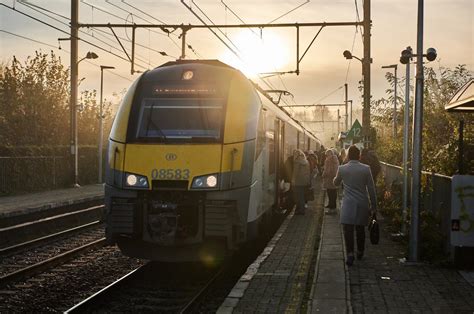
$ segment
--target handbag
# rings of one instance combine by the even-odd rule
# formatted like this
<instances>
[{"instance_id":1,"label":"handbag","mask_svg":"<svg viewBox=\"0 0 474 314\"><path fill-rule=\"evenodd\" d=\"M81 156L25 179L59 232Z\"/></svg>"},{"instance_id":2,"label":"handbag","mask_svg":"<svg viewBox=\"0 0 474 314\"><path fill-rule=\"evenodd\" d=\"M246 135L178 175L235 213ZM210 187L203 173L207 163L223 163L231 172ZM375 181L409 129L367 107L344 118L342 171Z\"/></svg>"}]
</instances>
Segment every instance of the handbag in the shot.
<instances>
[{"instance_id":1,"label":"handbag","mask_svg":"<svg viewBox=\"0 0 474 314\"><path fill-rule=\"evenodd\" d=\"M314 199L314 192L313 187L309 186L305 189L305 191L304 196L306 201L314 201L315 197Z\"/></svg>"},{"instance_id":2,"label":"handbag","mask_svg":"<svg viewBox=\"0 0 474 314\"><path fill-rule=\"evenodd\" d=\"M380 236L379 225L377 221L376 215L375 212L372 216L368 226L368 229L370 233L370 242L375 245L379 243Z\"/></svg>"}]
</instances>

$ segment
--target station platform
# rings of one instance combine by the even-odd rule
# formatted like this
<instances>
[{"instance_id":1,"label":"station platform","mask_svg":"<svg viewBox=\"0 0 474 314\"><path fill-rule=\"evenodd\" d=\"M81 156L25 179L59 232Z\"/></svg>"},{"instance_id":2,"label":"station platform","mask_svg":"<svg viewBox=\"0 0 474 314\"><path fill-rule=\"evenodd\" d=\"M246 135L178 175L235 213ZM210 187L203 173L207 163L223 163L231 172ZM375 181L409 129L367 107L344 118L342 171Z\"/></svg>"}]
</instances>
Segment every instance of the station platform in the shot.
<instances>
[{"instance_id":1,"label":"station platform","mask_svg":"<svg viewBox=\"0 0 474 314\"><path fill-rule=\"evenodd\" d=\"M87 185L75 188L60 189L40 192L13 196L0 197L0 220L13 217L46 211L61 207L69 206L86 202L102 201L104 197L104 188L103 184L96 184L94 185Z\"/></svg>"},{"instance_id":2,"label":"station platform","mask_svg":"<svg viewBox=\"0 0 474 314\"><path fill-rule=\"evenodd\" d=\"M474 277L472 272L462 272L455 269L421 263L414 265L403 262L406 248L399 243L392 241L384 220L380 218L381 236L379 245L372 245L369 240L367 231L365 256L349 267L345 263L344 241L338 214L332 215L324 214L323 203L323 190L319 189L304 216L290 214L283 223L268 245L235 285L218 310L218 313L286 313L408 313L412 312L435 313L474 313ZM322 223L317 222L322 218Z\"/></svg>"}]
</instances>

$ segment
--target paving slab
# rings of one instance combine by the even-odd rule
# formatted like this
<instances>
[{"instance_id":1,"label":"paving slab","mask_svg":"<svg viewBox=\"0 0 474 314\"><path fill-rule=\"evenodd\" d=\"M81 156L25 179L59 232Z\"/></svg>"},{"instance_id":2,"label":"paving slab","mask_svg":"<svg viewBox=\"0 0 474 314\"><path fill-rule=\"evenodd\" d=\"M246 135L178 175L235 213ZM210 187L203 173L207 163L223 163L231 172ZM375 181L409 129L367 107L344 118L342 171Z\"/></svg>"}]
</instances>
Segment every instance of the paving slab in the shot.
<instances>
[{"instance_id":1,"label":"paving slab","mask_svg":"<svg viewBox=\"0 0 474 314\"><path fill-rule=\"evenodd\" d=\"M218 313L259 313L297 313L306 303L306 292L311 270L314 265L313 259L315 252L316 241L320 232L318 225L318 219L322 212L322 193L316 193L315 201L309 203L305 215L295 215L291 213L285 220L277 232L262 253L241 277L218 310Z\"/></svg>"},{"instance_id":2,"label":"paving slab","mask_svg":"<svg viewBox=\"0 0 474 314\"><path fill-rule=\"evenodd\" d=\"M103 184L97 184L93 185L86 185L81 187L75 188L62 189L12 196L0 197L0 219L15 216L37 212L59 207L90 201L98 201L104 198L104 188Z\"/></svg>"}]
</instances>

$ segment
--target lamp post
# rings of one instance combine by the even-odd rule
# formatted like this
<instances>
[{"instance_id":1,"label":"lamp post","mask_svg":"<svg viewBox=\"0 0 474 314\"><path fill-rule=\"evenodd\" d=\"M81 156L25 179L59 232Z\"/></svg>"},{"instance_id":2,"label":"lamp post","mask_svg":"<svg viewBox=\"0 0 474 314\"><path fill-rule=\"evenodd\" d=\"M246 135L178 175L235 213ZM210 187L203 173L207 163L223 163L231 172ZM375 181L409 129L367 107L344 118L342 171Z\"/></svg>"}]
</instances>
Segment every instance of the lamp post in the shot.
<instances>
[{"instance_id":1,"label":"lamp post","mask_svg":"<svg viewBox=\"0 0 474 314\"><path fill-rule=\"evenodd\" d=\"M98 55L93 52L89 51L85 56L75 63L71 64L71 95L70 102L71 124L71 153L74 157L73 170L74 168L74 187L79 187L78 178L79 177L78 170L78 139L77 116L77 104L78 82L78 66L80 62L86 59L97 59Z\"/></svg>"},{"instance_id":2,"label":"lamp post","mask_svg":"<svg viewBox=\"0 0 474 314\"><path fill-rule=\"evenodd\" d=\"M370 58L370 48L364 45L364 56L367 56L367 58L360 58L353 55L350 51L346 50L343 52L343 56L348 60L353 59L359 60L362 64L362 73L364 85L364 92L363 96L364 100L363 102L362 125L362 130L364 137L364 146L367 147L370 141L371 134L370 111L370 63L372 62L372 58Z\"/></svg>"},{"instance_id":3,"label":"lamp post","mask_svg":"<svg viewBox=\"0 0 474 314\"><path fill-rule=\"evenodd\" d=\"M350 124L348 128L348 132L349 130L352 126L353 122L351 121L353 121L352 114L353 114L352 109L353 100L347 100L348 103L350 103Z\"/></svg>"},{"instance_id":4,"label":"lamp post","mask_svg":"<svg viewBox=\"0 0 474 314\"><path fill-rule=\"evenodd\" d=\"M403 64L407 64L412 57L416 57L416 77L415 100L413 117L412 168L412 182L411 193L412 197L411 220L409 246L409 255L408 260L411 262L417 262L419 257L418 246L419 248L419 218L420 204L421 182L421 153L422 149L423 95L424 84L423 61L423 57L426 57L428 61L434 61L437 56L435 48L428 48L425 55L423 52L423 28L424 4L423 0L418 0L417 35L417 53L413 54L410 49L402 50L400 61Z\"/></svg>"},{"instance_id":5,"label":"lamp post","mask_svg":"<svg viewBox=\"0 0 474 314\"><path fill-rule=\"evenodd\" d=\"M409 188L408 184L409 180L408 164L409 152L409 136L410 138L409 129L410 96L410 62L411 56L405 60L406 62L405 90L405 102L404 117L403 158L403 195L402 212L402 216L401 233L404 234L406 233L406 225L405 223L407 215L408 206ZM412 55L412 48L407 46L407 51Z\"/></svg>"},{"instance_id":6,"label":"lamp post","mask_svg":"<svg viewBox=\"0 0 474 314\"><path fill-rule=\"evenodd\" d=\"M397 64L392 64L394 65L383 66L381 67L386 69L391 68L395 69L394 70L394 80L395 78L394 87L394 101L393 120L393 138L395 139L397 135L397 87L398 83L397 72Z\"/></svg>"},{"instance_id":7,"label":"lamp post","mask_svg":"<svg viewBox=\"0 0 474 314\"><path fill-rule=\"evenodd\" d=\"M102 162L103 140L103 71L106 69L115 69L115 67L111 66L106 66L102 65L100 66L101 70L100 95L99 117L99 132L98 153L98 183L102 183Z\"/></svg>"}]
</instances>

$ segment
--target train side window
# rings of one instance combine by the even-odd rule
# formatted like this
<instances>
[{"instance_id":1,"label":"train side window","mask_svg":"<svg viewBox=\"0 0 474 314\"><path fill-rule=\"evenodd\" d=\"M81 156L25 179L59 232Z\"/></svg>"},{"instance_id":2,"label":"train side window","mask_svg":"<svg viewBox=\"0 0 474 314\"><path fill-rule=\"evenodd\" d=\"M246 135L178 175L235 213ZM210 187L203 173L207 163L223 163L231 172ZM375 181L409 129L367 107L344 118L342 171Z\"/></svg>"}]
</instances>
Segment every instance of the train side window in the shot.
<instances>
[{"instance_id":1,"label":"train side window","mask_svg":"<svg viewBox=\"0 0 474 314\"><path fill-rule=\"evenodd\" d=\"M268 139L268 144L269 144L268 148L269 168L269 173L270 175L275 173L275 135L274 131L268 131L266 132L266 136Z\"/></svg>"},{"instance_id":2,"label":"train side window","mask_svg":"<svg viewBox=\"0 0 474 314\"><path fill-rule=\"evenodd\" d=\"M255 160L258 158L262 151L265 144L265 113L262 109L260 112L258 121L257 134L256 145Z\"/></svg>"}]
</instances>

